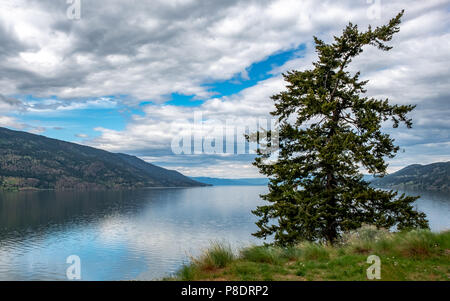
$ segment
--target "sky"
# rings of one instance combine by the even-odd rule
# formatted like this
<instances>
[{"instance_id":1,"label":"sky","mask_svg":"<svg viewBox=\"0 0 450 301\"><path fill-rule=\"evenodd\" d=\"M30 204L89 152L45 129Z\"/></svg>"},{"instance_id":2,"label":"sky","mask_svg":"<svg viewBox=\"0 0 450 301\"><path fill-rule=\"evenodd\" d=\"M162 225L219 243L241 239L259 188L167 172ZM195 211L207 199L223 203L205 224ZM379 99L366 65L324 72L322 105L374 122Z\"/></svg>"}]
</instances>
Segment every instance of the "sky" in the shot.
<instances>
[{"instance_id":1,"label":"sky","mask_svg":"<svg viewBox=\"0 0 450 301\"><path fill-rule=\"evenodd\" d=\"M450 0L407 0L403 1L367 0L324 1L308 0L160 0L143 1L93 0L1 0L0 5L0 126L34 133L112 151L133 154L149 162L193 176L206 176L227 178L262 177L252 163L254 156L245 145L237 146L232 153L224 153L212 137L229 122L238 130L257 125L257 120L268 118L273 106L270 96L284 90L283 71L311 69L316 56L313 43L313 35L329 43L351 21L362 29L385 24L401 10L405 9L401 30L389 44L394 48L387 53L368 47L352 64L350 71L361 71L362 79L368 79L367 96L387 98L394 104L414 104L418 107L411 114L414 124L412 130L401 127L394 130L388 123L383 127L401 148L396 158L389 160L389 173L415 163L424 164L450 160ZM194 134L193 152L180 153L175 150L189 145L179 139ZM196 151L195 142L198 136L209 146ZM195 116L202 116L199 123Z\"/></svg>"}]
</instances>

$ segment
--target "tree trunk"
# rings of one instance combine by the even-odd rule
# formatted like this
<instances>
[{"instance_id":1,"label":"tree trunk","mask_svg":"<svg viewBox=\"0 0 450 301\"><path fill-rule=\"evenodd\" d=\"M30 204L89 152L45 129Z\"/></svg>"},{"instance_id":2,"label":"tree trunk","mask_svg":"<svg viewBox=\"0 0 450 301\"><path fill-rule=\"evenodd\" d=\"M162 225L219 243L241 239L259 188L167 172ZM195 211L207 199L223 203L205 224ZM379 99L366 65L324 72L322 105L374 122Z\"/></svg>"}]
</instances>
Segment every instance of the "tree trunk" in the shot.
<instances>
[{"instance_id":1,"label":"tree trunk","mask_svg":"<svg viewBox=\"0 0 450 301\"><path fill-rule=\"evenodd\" d=\"M332 209L330 215L336 206L336 200L334 196L331 192L336 186L336 180L334 174L334 169L331 162L327 162L327 175L326 188L328 192L330 192L331 197L328 202ZM327 220L325 236L327 240L330 244L334 244L335 241L338 235L337 230L337 222L334 218L330 216ZM330 130L328 137L329 141L335 135L336 129L338 125L340 113L340 109L338 106L333 113L332 121L333 121L332 127Z\"/></svg>"}]
</instances>

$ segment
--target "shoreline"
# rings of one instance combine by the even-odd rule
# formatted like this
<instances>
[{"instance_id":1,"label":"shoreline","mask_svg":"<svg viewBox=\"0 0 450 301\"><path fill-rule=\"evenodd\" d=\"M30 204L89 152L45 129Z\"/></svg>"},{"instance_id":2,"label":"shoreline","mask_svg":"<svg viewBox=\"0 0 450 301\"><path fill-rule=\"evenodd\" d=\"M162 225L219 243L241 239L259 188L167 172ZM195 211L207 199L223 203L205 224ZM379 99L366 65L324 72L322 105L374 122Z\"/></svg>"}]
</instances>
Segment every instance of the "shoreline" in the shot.
<instances>
[{"instance_id":1,"label":"shoreline","mask_svg":"<svg viewBox=\"0 0 450 301\"><path fill-rule=\"evenodd\" d=\"M44 191L67 192L94 192L117 191L130 191L148 189L177 189L190 188L209 187L213 187L213 185L200 185L198 186L156 186L132 188L112 189L68 189L36 188L30 187L14 189L0 189L0 193L3 192L36 192Z\"/></svg>"}]
</instances>

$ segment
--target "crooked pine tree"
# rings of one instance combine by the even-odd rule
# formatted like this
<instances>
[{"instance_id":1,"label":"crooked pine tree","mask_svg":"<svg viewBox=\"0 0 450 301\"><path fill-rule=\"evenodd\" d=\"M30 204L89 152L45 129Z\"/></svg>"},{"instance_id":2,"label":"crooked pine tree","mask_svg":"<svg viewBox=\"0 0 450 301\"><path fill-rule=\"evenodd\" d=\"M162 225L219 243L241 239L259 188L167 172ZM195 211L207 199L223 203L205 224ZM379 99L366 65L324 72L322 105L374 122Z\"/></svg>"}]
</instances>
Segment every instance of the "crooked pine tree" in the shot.
<instances>
[{"instance_id":1,"label":"crooked pine tree","mask_svg":"<svg viewBox=\"0 0 450 301\"><path fill-rule=\"evenodd\" d=\"M256 237L263 238L274 235L275 243L282 245L289 245L303 240L335 242L342 232L358 228L365 223L387 228L395 226L399 229L429 227L424 213L415 211L412 203L418 198L372 188L359 171L362 166L372 175L385 176L387 167L386 158L393 158L399 149L389 135L382 132L382 123L390 121L395 129L402 123L411 128L413 121L406 116L416 106L408 105L391 105L387 99L383 100L365 97L367 81L360 80L360 73L351 74L347 69L353 58L362 53L365 45L375 46L383 52L393 48L386 44L399 30L403 10L386 25L360 32L357 26L349 23L340 37L335 37L330 45L315 37L315 48L318 54L318 61L313 64L314 69L303 71L290 71L283 75L287 83L286 90L271 97L275 103L275 111L270 113L279 120L279 156L275 162L270 162L270 152L260 150L254 164L261 172L270 178L268 194L261 196L270 204L257 207L253 212L258 217Z\"/></svg>"}]
</instances>

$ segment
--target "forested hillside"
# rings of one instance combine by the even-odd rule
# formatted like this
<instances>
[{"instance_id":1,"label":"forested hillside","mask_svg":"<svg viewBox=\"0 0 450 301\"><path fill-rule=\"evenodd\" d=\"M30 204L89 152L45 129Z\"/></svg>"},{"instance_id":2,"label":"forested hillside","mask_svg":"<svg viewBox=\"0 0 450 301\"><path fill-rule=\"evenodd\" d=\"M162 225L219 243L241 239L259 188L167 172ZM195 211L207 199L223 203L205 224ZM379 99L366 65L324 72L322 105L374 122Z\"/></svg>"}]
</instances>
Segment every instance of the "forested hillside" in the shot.
<instances>
[{"instance_id":1,"label":"forested hillside","mask_svg":"<svg viewBox=\"0 0 450 301\"><path fill-rule=\"evenodd\" d=\"M381 178L376 179L371 182L373 186L397 189L424 190L446 192L450 192L450 162L440 162L432 164L424 165L415 164L406 167L396 172Z\"/></svg>"},{"instance_id":2,"label":"forested hillside","mask_svg":"<svg viewBox=\"0 0 450 301\"><path fill-rule=\"evenodd\" d=\"M115 189L149 187L178 187L201 186L206 185L195 181L175 171L165 169L146 162L136 157L123 154L116 154L90 147L62 141L24 132L10 130L5 128L0 128L0 189L12 190L23 189L54 189L58 190L77 189Z\"/></svg>"}]
</instances>

